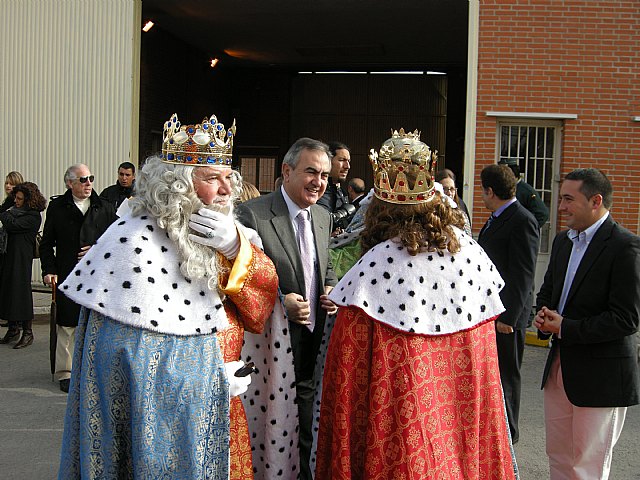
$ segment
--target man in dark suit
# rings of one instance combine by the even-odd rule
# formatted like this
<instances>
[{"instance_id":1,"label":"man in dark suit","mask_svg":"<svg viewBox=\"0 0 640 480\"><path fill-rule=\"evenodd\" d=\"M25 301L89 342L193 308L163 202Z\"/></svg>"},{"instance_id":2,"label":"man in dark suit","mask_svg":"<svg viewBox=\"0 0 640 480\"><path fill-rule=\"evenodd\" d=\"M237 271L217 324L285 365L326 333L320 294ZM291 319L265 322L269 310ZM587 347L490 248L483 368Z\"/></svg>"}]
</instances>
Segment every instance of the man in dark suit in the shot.
<instances>
[{"instance_id":1,"label":"man in dark suit","mask_svg":"<svg viewBox=\"0 0 640 480\"><path fill-rule=\"evenodd\" d=\"M322 336L326 314L336 313L337 308L326 296L337 281L329 260L328 249L332 224L329 212L315 203L325 192L331 166L328 155L328 146L322 142L308 138L301 138L295 142L284 157L282 169L283 186L270 194L239 204L236 214L242 223L258 232L263 242L265 252L275 264L289 322L293 353L300 427L299 440L301 471L301 479L312 479L309 463L312 440L311 430L314 392L314 367ZM309 289L305 282L306 268L297 237L301 232L297 219L304 209L310 212L312 237L312 244L315 286Z\"/></svg>"},{"instance_id":2,"label":"man in dark suit","mask_svg":"<svg viewBox=\"0 0 640 480\"><path fill-rule=\"evenodd\" d=\"M622 430L627 407L640 403L639 371L635 356L634 333L638 330L640 315L640 238L614 222L609 213L612 202L612 185L600 170L589 168L575 170L567 175L561 187L559 211L565 218L570 230L559 233L554 239L549 266L537 299L539 310L534 323L542 338L553 337L543 376L546 446L552 480L569 478L590 479L608 479L613 448Z\"/></svg>"},{"instance_id":3,"label":"man in dark suit","mask_svg":"<svg viewBox=\"0 0 640 480\"><path fill-rule=\"evenodd\" d=\"M503 388L508 419L513 443L519 441L519 431L518 424L521 390L521 367L524 350L526 330L530 320L530 313L533 302L532 294L539 238L539 229L535 217L515 199L516 178L508 167L503 165L490 165L482 170L481 177L483 192L482 196L485 206L493 213L481 231L478 241L497 268L505 283L500 295L505 310L496 321L496 339L501 379Z\"/></svg>"}]
</instances>

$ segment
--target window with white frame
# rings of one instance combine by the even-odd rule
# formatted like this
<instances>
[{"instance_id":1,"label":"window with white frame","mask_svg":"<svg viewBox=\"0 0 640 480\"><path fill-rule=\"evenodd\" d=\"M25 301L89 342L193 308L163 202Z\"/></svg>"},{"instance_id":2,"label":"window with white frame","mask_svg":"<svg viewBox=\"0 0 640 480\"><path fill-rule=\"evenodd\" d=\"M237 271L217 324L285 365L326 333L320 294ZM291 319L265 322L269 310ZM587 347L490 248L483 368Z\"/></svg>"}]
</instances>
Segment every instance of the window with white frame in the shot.
<instances>
[{"instance_id":1,"label":"window with white frame","mask_svg":"<svg viewBox=\"0 0 640 480\"><path fill-rule=\"evenodd\" d=\"M276 158L272 157L240 156L240 172L244 181L251 183L261 192L270 192L274 190L274 185L276 162Z\"/></svg>"}]
</instances>

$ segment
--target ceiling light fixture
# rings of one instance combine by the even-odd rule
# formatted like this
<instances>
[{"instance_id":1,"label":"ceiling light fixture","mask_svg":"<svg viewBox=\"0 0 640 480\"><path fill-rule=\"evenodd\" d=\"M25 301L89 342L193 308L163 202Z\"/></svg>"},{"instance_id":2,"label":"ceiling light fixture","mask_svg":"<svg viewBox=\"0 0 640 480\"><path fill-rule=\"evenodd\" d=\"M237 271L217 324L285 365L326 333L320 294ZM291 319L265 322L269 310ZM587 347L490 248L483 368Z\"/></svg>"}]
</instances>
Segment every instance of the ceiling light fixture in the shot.
<instances>
[{"instance_id":1,"label":"ceiling light fixture","mask_svg":"<svg viewBox=\"0 0 640 480\"><path fill-rule=\"evenodd\" d=\"M148 32L154 25L154 23L153 22L149 20L144 26L142 29L144 32Z\"/></svg>"},{"instance_id":2,"label":"ceiling light fixture","mask_svg":"<svg viewBox=\"0 0 640 480\"><path fill-rule=\"evenodd\" d=\"M367 74L367 72L361 71L317 71L314 73L319 74Z\"/></svg>"},{"instance_id":3,"label":"ceiling light fixture","mask_svg":"<svg viewBox=\"0 0 640 480\"><path fill-rule=\"evenodd\" d=\"M218 64L219 60L218 58L213 58L212 60L211 58L211 62L210 64L211 68L213 68Z\"/></svg>"},{"instance_id":4,"label":"ceiling light fixture","mask_svg":"<svg viewBox=\"0 0 640 480\"><path fill-rule=\"evenodd\" d=\"M375 74L376 75L380 74L401 75L422 75L425 73L422 71L372 71L371 74Z\"/></svg>"}]
</instances>

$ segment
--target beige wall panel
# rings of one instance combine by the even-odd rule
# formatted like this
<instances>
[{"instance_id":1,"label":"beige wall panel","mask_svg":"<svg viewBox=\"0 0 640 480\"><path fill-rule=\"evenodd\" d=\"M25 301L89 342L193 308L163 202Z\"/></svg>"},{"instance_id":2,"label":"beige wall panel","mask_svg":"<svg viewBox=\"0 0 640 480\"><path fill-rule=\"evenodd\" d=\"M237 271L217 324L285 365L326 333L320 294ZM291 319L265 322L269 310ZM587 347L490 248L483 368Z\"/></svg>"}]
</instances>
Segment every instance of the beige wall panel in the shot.
<instances>
[{"instance_id":1,"label":"beige wall panel","mask_svg":"<svg viewBox=\"0 0 640 480\"><path fill-rule=\"evenodd\" d=\"M2 152L0 177L12 170L19 170L26 179L37 183L46 197L64 193L63 174L67 167L75 163L87 163L96 177L95 188L98 192L115 181L117 165L132 158L137 159L136 142L131 139L137 136L137 93L141 4L139 0L88 1L84 0L1 0L0 6L0 125ZM34 263L34 280L39 279L39 261Z\"/></svg>"}]
</instances>

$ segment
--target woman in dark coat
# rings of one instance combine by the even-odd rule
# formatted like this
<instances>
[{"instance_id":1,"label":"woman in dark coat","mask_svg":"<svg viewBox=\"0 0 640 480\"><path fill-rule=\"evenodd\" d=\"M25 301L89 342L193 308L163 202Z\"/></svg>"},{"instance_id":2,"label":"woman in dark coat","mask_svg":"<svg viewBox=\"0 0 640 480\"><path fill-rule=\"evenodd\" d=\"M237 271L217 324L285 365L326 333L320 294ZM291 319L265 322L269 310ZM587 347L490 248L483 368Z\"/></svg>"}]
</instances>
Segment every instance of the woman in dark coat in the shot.
<instances>
[{"instance_id":1,"label":"woman in dark coat","mask_svg":"<svg viewBox=\"0 0 640 480\"><path fill-rule=\"evenodd\" d=\"M22 336L13 349L25 348L33 343L32 320L34 315L31 289L32 265L34 254L35 238L41 224L41 212L45 209L46 201L40 192L36 183L26 182L15 186L10 194L16 205L0 213L0 220L2 227L8 234L7 251L0 256L0 318L8 320L10 326L4 337L0 340L0 344L7 344L17 339L20 334L20 326L22 326Z\"/></svg>"},{"instance_id":2,"label":"woman in dark coat","mask_svg":"<svg viewBox=\"0 0 640 480\"><path fill-rule=\"evenodd\" d=\"M0 212L3 212L14 206L14 200L11 194L12 191L15 186L24 182L23 176L17 171L12 171L6 176L4 184L4 188L6 196L3 202L0 206Z\"/></svg>"}]
</instances>

